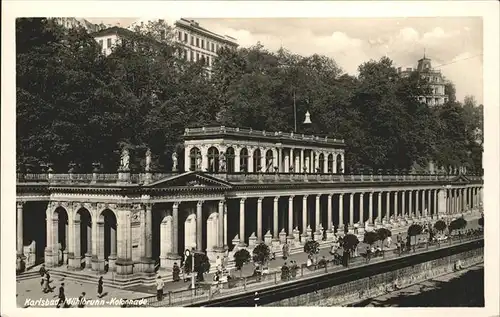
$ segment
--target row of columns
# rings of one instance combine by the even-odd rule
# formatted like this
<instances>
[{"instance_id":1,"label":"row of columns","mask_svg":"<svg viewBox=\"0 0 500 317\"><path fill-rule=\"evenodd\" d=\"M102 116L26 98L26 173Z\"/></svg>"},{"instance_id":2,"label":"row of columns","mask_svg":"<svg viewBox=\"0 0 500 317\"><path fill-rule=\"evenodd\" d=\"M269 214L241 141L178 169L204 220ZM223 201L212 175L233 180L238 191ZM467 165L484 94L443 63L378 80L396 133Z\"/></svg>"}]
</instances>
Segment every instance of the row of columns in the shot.
<instances>
[{"instance_id":1,"label":"row of columns","mask_svg":"<svg viewBox=\"0 0 500 317\"><path fill-rule=\"evenodd\" d=\"M267 153L270 149L273 154L272 158L273 162L270 172L274 171L274 166L278 166L278 171L287 173L291 171L292 166L293 172L300 173L304 172L304 166L306 173L315 173L320 166L319 156L323 153L323 166L320 173L339 173L344 170L344 157L343 153L302 148L287 147L269 148L261 147L263 148L245 148L248 150L247 165L246 172L259 172L254 164L253 154L256 149L261 150L260 165L263 169L262 171L266 171L267 165ZM199 150L201 155L201 169L205 171L209 170L209 147L201 145L197 146L190 145L185 151L185 170L189 171L192 164L191 150L195 148ZM234 151L234 172L241 172L242 170L240 163L242 148L237 147L233 147ZM224 152L227 154L228 147L215 147L219 153ZM327 167L331 164L331 170ZM328 159L331 154L331 160Z\"/></svg>"},{"instance_id":2,"label":"row of columns","mask_svg":"<svg viewBox=\"0 0 500 317\"><path fill-rule=\"evenodd\" d=\"M368 210L368 225L379 223L389 222L390 218L418 218L430 216L430 211L434 209L435 217L439 217L440 213L456 214L465 211L469 208L477 208L480 204L482 188L475 187L473 188L463 188L451 189L444 195L446 210L440 209L438 203L438 194L441 189L412 190L374 191L368 193L369 197ZM338 225L336 230L343 230L346 223L350 229L354 227L354 193L339 193ZM239 230L240 246L245 246L245 204L246 198L240 198L240 219ZM288 202L288 238L293 240L293 215L295 195L290 195ZM308 237L308 225L307 221L308 195L303 195L302 204L302 237ZM262 201L267 197L258 197L257 202L257 242L262 241ZM279 240L278 215L278 205L280 196L275 196L273 210L273 240ZM333 225L332 198L334 194L329 193L327 203L327 233L333 233ZM323 194L316 194L315 199L315 234L320 234L319 229L321 224L320 199ZM390 203L391 193L393 193L394 211L392 215L388 203L386 212L382 220L382 196L385 192L386 201ZM362 191L359 196L359 206L360 218L359 225L364 225L364 194ZM345 194L349 194L349 219L344 223L343 199ZM373 209L373 201L374 195L378 195L378 217L374 220ZM466 206L466 196L460 193L470 195L471 206ZM409 192L408 199L408 205L406 205L406 192ZM401 207L398 203L399 197L401 201Z\"/></svg>"},{"instance_id":3,"label":"row of columns","mask_svg":"<svg viewBox=\"0 0 500 317\"><path fill-rule=\"evenodd\" d=\"M470 208L477 208L482 202L482 188L478 187L414 190L371 191L367 193L361 192L359 196L360 204L360 225L364 225L364 195L368 193L368 225L386 222L393 218L428 217L428 211L432 209L436 215L444 213L451 214L459 213ZM110 260L120 273L132 273L132 231L131 210L119 209L115 211L116 219L116 230L111 228L111 241ZM327 236L334 232L332 203L333 195L338 194L339 205L337 230L343 230L346 223L350 229L354 226L354 193L328 193L315 195L315 234L320 234L321 218L320 197L327 194ZM96 270L102 270L104 266L104 222L97 212L91 213L91 228L88 228L86 262ZM142 269L147 272L153 268L152 251L152 204L144 204L140 212L140 253ZM159 255L170 263L179 259L178 237L179 213L179 201L172 204L172 226L170 231L162 233L161 243L167 243ZM68 211L68 232L66 242L70 266L80 267L80 221L74 218L75 213ZM46 227L47 236L46 261L55 264L59 255L55 247L58 242L58 221L52 208L47 208ZM218 200L217 205L217 223L215 252L224 252L227 240L227 206L225 200ZM23 248L23 202L19 201L17 205L17 240L16 245L18 262L24 259ZM196 230L194 239L197 250L201 251L203 240L203 219L202 214L203 200L196 203ZM239 204L239 246L245 245L245 198L241 198ZM272 240L279 240L278 213L280 196L274 196ZM258 197L257 202L257 241L263 241L262 204L265 197ZM293 239L294 200L296 196L292 195L288 197L288 238ZM382 220L382 195L386 193L386 202L390 201L392 191L395 209L391 216L389 207ZM302 237L308 237L307 212L302 212ZM349 194L349 218L344 222L344 194ZM373 207L374 195L378 195L378 216L374 220ZM302 210L308 211L308 195L303 195ZM444 201L442 208L438 202ZM402 201L400 209L398 199ZM408 205L404 202L408 198Z\"/></svg>"}]
</instances>

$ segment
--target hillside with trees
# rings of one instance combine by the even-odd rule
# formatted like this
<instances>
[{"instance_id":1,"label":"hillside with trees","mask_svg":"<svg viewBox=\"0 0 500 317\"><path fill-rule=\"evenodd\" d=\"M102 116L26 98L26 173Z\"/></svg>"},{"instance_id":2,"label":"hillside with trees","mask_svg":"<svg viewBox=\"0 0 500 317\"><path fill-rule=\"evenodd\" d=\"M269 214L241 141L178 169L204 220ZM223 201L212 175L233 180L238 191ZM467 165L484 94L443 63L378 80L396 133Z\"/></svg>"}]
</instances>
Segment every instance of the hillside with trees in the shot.
<instances>
[{"instance_id":1,"label":"hillside with trees","mask_svg":"<svg viewBox=\"0 0 500 317\"><path fill-rule=\"evenodd\" d=\"M99 46L84 29L64 29L46 19L18 19L16 24L17 74L17 158L19 170L29 166L34 171L40 164L51 163L56 172L66 172L70 163L74 163L81 172L90 172L94 163L100 163L102 171L115 172L118 165L120 148L126 145L132 150L132 169L142 170L144 153L149 147L154 155L155 169L165 170L173 151L182 151L182 135L185 127L217 124L275 131L294 131L294 96L297 109L298 132L330 136L346 140L346 165L352 168L408 170L417 165L425 168L430 160L441 166L467 166L469 171L480 171L482 151L482 105L477 106L472 96L461 103L453 97L445 105L432 107L419 103L415 96L424 93L425 84L416 76L401 78L389 57L368 61L359 66L359 76L348 76L332 58L320 55L301 56L282 49L271 53L261 45L235 50L222 50L215 61L210 79L206 74L202 61L192 63L185 61L171 37L171 30L163 22L151 23L138 30L108 57L101 55ZM307 110L311 113L312 125L305 127L301 123Z\"/></svg>"}]
</instances>

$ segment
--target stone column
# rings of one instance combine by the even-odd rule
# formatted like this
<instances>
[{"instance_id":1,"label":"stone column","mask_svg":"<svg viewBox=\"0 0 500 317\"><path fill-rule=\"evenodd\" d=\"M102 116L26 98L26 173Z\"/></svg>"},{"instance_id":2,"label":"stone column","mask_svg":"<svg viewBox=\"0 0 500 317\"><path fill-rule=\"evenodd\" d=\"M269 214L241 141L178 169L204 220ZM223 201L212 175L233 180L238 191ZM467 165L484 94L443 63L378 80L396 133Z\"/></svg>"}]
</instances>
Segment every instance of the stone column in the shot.
<instances>
[{"instance_id":1,"label":"stone column","mask_svg":"<svg viewBox=\"0 0 500 317\"><path fill-rule=\"evenodd\" d=\"M209 164L208 155L208 149L206 146L202 146L200 150L202 158L202 171L208 171Z\"/></svg>"},{"instance_id":2,"label":"stone column","mask_svg":"<svg viewBox=\"0 0 500 317\"><path fill-rule=\"evenodd\" d=\"M118 212L117 222L119 239L118 248L118 257L116 261L116 270L117 274L122 275L133 274L133 267L134 263L132 259L132 239L131 216L131 210L120 209ZM102 226L98 225L98 235L101 236L101 227ZM100 251L99 249L99 254L103 254L104 250ZM103 244L100 244L100 249L102 248ZM99 259L102 257L99 255Z\"/></svg>"},{"instance_id":3,"label":"stone column","mask_svg":"<svg viewBox=\"0 0 500 317\"><path fill-rule=\"evenodd\" d=\"M262 172L266 172L267 165L266 164L266 160L267 148L261 148L261 161L260 166L261 164L261 170Z\"/></svg>"},{"instance_id":4,"label":"stone column","mask_svg":"<svg viewBox=\"0 0 500 317\"><path fill-rule=\"evenodd\" d=\"M337 160L336 153L332 153L333 158L332 165L332 173L335 174L337 173L337 163L336 158Z\"/></svg>"},{"instance_id":5,"label":"stone column","mask_svg":"<svg viewBox=\"0 0 500 317\"><path fill-rule=\"evenodd\" d=\"M295 172L297 172L302 173L303 172L304 160L304 149L300 149L300 157L299 170Z\"/></svg>"},{"instance_id":6,"label":"stone column","mask_svg":"<svg viewBox=\"0 0 500 317\"><path fill-rule=\"evenodd\" d=\"M172 235L173 233L172 242L172 253L177 256L179 255L178 244L178 232L179 214L178 210L179 206L179 202L174 202L172 208L172 216L173 220L172 227Z\"/></svg>"},{"instance_id":7,"label":"stone column","mask_svg":"<svg viewBox=\"0 0 500 317\"><path fill-rule=\"evenodd\" d=\"M240 201L240 212L239 217L240 215L239 224L239 241L240 239L239 245L240 247L244 247L246 246L245 241L245 204L246 198L241 198Z\"/></svg>"},{"instance_id":8,"label":"stone column","mask_svg":"<svg viewBox=\"0 0 500 317\"><path fill-rule=\"evenodd\" d=\"M69 267L73 269L81 269L81 257L80 238L81 240L80 234L80 230L81 222L79 218L75 220L75 215L72 211L68 215L69 231L69 244L68 263Z\"/></svg>"},{"instance_id":9,"label":"stone column","mask_svg":"<svg viewBox=\"0 0 500 317\"><path fill-rule=\"evenodd\" d=\"M220 200L218 206L218 212L219 216L218 221L219 219L218 228L218 247L223 248L224 248L225 244L224 237L224 207L225 203L224 200Z\"/></svg>"},{"instance_id":10,"label":"stone column","mask_svg":"<svg viewBox=\"0 0 500 317\"><path fill-rule=\"evenodd\" d=\"M202 248L203 242L202 244L203 234L203 217L202 213L203 201L198 201L196 207L196 250L200 252L203 252Z\"/></svg>"},{"instance_id":11,"label":"stone column","mask_svg":"<svg viewBox=\"0 0 500 317\"><path fill-rule=\"evenodd\" d=\"M56 266L57 262L53 264L54 256L53 257L54 250L54 239L53 234L54 236L53 226L54 222L53 219L53 208L49 202L49 205L46 210L46 245L44 255L45 265L48 267ZM58 257L57 253L56 254Z\"/></svg>"},{"instance_id":12,"label":"stone column","mask_svg":"<svg viewBox=\"0 0 500 317\"><path fill-rule=\"evenodd\" d=\"M426 217L427 217L432 214L432 210L430 209L432 209L431 196L431 190L427 190L427 212Z\"/></svg>"},{"instance_id":13,"label":"stone column","mask_svg":"<svg viewBox=\"0 0 500 317\"><path fill-rule=\"evenodd\" d=\"M312 151L311 152L311 157L312 157L314 153L314 164L313 173L317 173L316 172L319 167L319 153Z\"/></svg>"},{"instance_id":14,"label":"stone column","mask_svg":"<svg viewBox=\"0 0 500 317\"><path fill-rule=\"evenodd\" d=\"M408 218L413 218L414 212L413 214L412 202L413 192L411 189L409 192L409 196L408 213Z\"/></svg>"},{"instance_id":15,"label":"stone column","mask_svg":"<svg viewBox=\"0 0 500 317\"><path fill-rule=\"evenodd\" d=\"M328 223L327 230L328 233L333 233L333 223L332 216L333 218L332 211L332 198L333 194L329 194L327 200L327 219Z\"/></svg>"},{"instance_id":16,"label":"stone column","mask_svg":"<svg viewBox=\"0 0 500 317\"><path fill-rule=\"evenodd\" d=\"M338 230L336 231L340 232L339 231L343 233L344 231L344 227L343 210L343 193L340 193L339 196L339 219Z\"/></svg>"},{"instance_id":17,"label":"stone column","mask_svg":"<svg viewBox=\"0 0 500 317\"><path fill-rule=\"evenodd\" d=\"M307 157L306 155L305 160L306 173L310 173L310 159L308 155Z\"/></svg>"},{"instance_id":18,"label":"stone column","mask_svg":"<svg viewBox=\"0 0 500 317\"><path fill-rule=\"evenodd\" d=\"M390 215L390 191L386 192L386 204L387 204L386 208L387 208L385 217L384 217L386 221L389 221Z\"/></svg>"},{"instance_id":19,"label":"stone column","mask_svg":"<svg viewBox=\"0 0 500 317\"><path fill-rule=\"evenodd\" d=\"M249 155L247 159L248 163L247 170L248 173L252 173L255 172L253 164L253 156L254 150L252 149L253 150L248 149L248 155Z\"/></svg>"},{"instance_id":20,"label":"stone column","mask_svg":"<svg viewBox=\"0 0 500 317\"><path fill-rule=\"evenodd\" d=\"M264 198L265 197L259 197L257 201L257 242L259 243L263 242L262 235L262 202Z\"/></svg>"},{"instance_id":21,"label":"stone column","mask_svg":"<svg viewBox=\"0 0 500 317\"><path fill-rule=\"evenodd\" d=\"M394 217L395 219L398 218L398 196L399 192L397 191L395 191L394 194Z\"/></svg>"},{"instance_id":22,"label":"stone column","mask_svg":"<svg viewBox=\"0 0 500 317\"><path fill-rule=\"evenodd\" d=\"M289 173L289 167L291 164L291 159L289 158L293 157L292 152L293 154L293 149L290 149L290 153L287 155L285 151L284 164L284 171L285 173Z\"/></svg>"},{"instance_id":23,"label":"stone column","mask_svg":"<svg viewBox=\"0 0 500 317\"><path fill-rule=\"evenodd\" d=\"M241 172L240 159L240 153L241 149L239 148L235 148L234 168L234 171L237 172Z\"/></svg>"},{"instance_id":24,"label":"stone column","mask_svg":"<svg viewBox=\"0 0 500 317\"><path fill-rule=\"evenodd\" d=\"M406 212L406 195L406 191L403 190L401 194L401 210L400 217L402 220L405 216Z\"/></svg>"},{"instance_id":25,"label":"stone column","mask_svg":"<svg viewBox=\"0 0 500 317\"><path fill-rule=\"evenodd\" d=\"M307 201L308 195L304 195L303 197L302 216L302 222L303 230L302 235L303 237L307 237L307 216L308 210Z\"/></svg>"},{"instance_id":26,"label":"stone column","mask_svg":"<svg viewBox=\"0 0 500 317\"><path fill-rule=\"evenodd\" d=\"M293 204L295 195L294 197L292 194L289 198L288 215L288 238L290 239L294 239L293 232L293 212L294 204Z\"/></svg>"},{"instance_id":27,"label":"stone column","mask_svg":"<svg viewBox=\"0 0 500 317\"><path fill-rule=\"evenodd\" d=\"M319 233L321 219L320 208L320 200L321 194L317 194L315 198L315 232L318 233Z\"/></svg>"},{"instance_id":28,"label":"stone column","mask_svg":"<svg viewBox=\"0 0 500 317\"><path fill-rule=\"evenodd\" d=\"M354 193L350 193L349 196L349 208L350 206L349 215L349 230L352 230L354 226Z\"/></svg>"},{"instance_id":29,"label":"stone column","mask_svg":"<svg viewBox=\"0 0 500 317\"><path fill-rule=\"evenodd\" d=\"M145 255L147 259L151 260L152 256L152 208L152 204L146 204L146 211L145 209L146 215L146 251Z\"/></svg>"},{"instance_id":30,"label":"stone column","mask_svg":"<svg viewBox=\"0 0 500 317\"><path fill-rule=\"evenodd\" d=\"M328 173L328 153L325 153L324 151L323 156L324 160L323 161L323 173Z\"/></svg>"},{"instance_id":31,"label":"stone column","mask_svg":"<svg viewBox=\"0 0 500 317\"><path fill-rule=\"evenodd\" d=\"M438 198L437 193L438 195L438 190L436 189L434 189L434 215L436 219L439 219L438 204Z\"/></svg>"},{"instance_id":32,"label":"stone column","mask_svg":"<svg viewBox=\"0 0 500 317\"><path fill-rule=\"evenodd\" d=\"M369 224L372 225L373 225L374 221L373 223L373 192L370 192L369 195Z\"/></svg>"},{"instance_id":33,"label":"stone column","mask_svg":"<svg viewBox=\"0 0 500 317\"><path fill-rule=\"evenodd\" d=\"M75 236L74 219L73 212L71 204L68 211L67 210L68 220L68 224L66 227L66 246L65 251L67 252L68 268L73 266L75 263L74 264L75 252Z\"/></svg>"},{"instance_id":34,"label":"stone column","mask_svg":"<svg viewBox=\"0 0 500 317\"><path fill-rule=\"evenodd\" d=\"M17 217L17 233L16 254L17 252L16 261L16 270L20 271L21 270L23 269L25 257L23 253L23 249L24 245L23 240L24 237L23 232L23 206L24 202L22 201L17 201L16 203Z\"/></svg>"},{"instance_id":35,"label":"stone column","mask_svg":"<svg viewBox=\"0 0 500 317\"><path fill-rule=\"evenodd\" d=\"M364 224L364 194L362 193L360 193L359 200L359 212L360 216L359 221L360 226L363 226Z\"/></svg>"},{"instance_id":36,"label":"stone column","mask_svg":"<svg viewBox=\"0 0 500 317\"><path fill-rule=\"evenodd\" d=\"M273 212L273 240L278 241L279 241L279 229L278 224L279 220L278 219L278 212L279 196L276 196L274 199Z\"/></svg>"},{"instance_id":37,"label":"stone column","mask_svg":"<svg viewBox=\"0 0 500 317\"><path fill-rule=\"evenodd\" d=\"M379 223L381 223L382 219L382 197L383 193L382 192L378 192L378 201L377 218L376 222Z\"/></svg>"},{"instance_id":38,"label":"stone column","mask_svg":"<svg viewBox=\"0 0 500 317\"><path fill-rule=\"evenodd\" d=\"M421 213L420 211L419 202L420 204L420 199L419 190L416 190L415 193L415 211L416 217L420 218Z\"/></svg>"},{"instance_id":39,"label":"stone column","mask_svg":"<svg viewBox=\"0 0 500 317\"><path fill-rule=\"evenodd\" d=\"M224 204L224 220L223 218L224 235L223 240L224 238L224 245L225 247L228 245L227 228L228 230L227 225L228 207L226 201Z\"/></svg>"}]
</instances>

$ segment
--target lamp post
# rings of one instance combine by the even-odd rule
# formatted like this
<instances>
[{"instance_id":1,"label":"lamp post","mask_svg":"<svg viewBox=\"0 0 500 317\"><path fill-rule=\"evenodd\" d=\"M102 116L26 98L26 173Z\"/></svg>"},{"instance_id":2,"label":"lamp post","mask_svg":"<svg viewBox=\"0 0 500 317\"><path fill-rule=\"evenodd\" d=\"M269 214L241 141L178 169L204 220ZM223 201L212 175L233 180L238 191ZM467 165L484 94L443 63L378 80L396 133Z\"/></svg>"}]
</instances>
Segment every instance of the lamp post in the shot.
<instances>
[{"instance_id":1,"label":"lamp post","mask_svg":"<svg viewBox=\"0 0 500 317\"><path fill-rule=\"evenodd\" d=\"M195 287L195 281L194 277L195 277L194 273L195 269L194 261L195 261L194 257L195 253L194 248L190 251L191 250L187 249L185 251L186 260L190 255L191 257L192 262L191 265L191 287L194 291Z\"/></svg>"}]
</instances>

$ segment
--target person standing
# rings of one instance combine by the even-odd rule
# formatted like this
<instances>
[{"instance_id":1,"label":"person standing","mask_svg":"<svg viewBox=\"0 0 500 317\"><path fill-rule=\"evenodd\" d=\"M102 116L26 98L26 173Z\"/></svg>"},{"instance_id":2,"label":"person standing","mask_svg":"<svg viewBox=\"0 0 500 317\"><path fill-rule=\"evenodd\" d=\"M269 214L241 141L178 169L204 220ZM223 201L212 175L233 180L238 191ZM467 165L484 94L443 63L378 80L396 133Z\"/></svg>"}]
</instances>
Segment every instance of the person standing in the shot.
<instances>
[{"instance_id":1,"label":"person standing","mask_svg":"<svg viewBox=\"0 0 500 317\"><path fill-rule=\"evenodd\" d=\"M50 280L50 276L47 270L43 279L43 291L44 293L48 293L50 290L50 284L49 286Z\"/></svg>"},{"instance_id":2,"label":"person standing","mask_svg":"<svg viewBox=\"0 0 500 317\"><path fill-rule=\"evenodd\" d=\"M41 281L40 284L43 291L44 288L44 283L46 271L45 266L43 263L39 271L39 273L41 277Z\"/></svg>"},{"instance_id":3,"label":"person standing","mask_svg":"<svg viewBox=\"0 0 500 317\"><path fill-rule=\"evenodd\" d=\"M161 276L158 276L156 283L157 296L157 300L160 301L163 299L163 294L164 282L161 278Z\"/></svg>"},{"instance_id":4,"label":"person standing","mask_svg":"<svg viewBox=\"0 0 500 317\"><path fill-rule=\"evenodd\" d=\"M283 255L283 259L286 260L287 260L287 259L289 255L289 247L286 241L285 240L285 244L284 244L282 249Z\"/></svg>"},{"instance_id":5,"label":"person standing","mask_svg":"<svg viewBox=\"0 0 500 317\"><path fill-rule=\"evenodd\" d=\"M98 298L101 298L102 297L103 289L103 277L101 276L98 281L98 291L97 289L98 294Z\"/></svg>"},{"instance_id":6,"label":"person standing","mask_svg":"<svg viewBox=\"0 0 500 317\"><path fill-rule=\"evenodd\" d=\"M62 303L63 309L65 306L65 296L64 287L64 283L61 283L61 285L59 289L59 293L58 296L59 300L57 305L56 308L60 308L60 307Z\"/></svg>"},{"instance_id":7,"label":"person standing","mask_svg":"<svg viewBox=\"0 0 500 317\"><path fill-rule=\"evenodd\" d=\"M173 266L173 271L172 278L173 276L173 281L176 282L180 280L180 269L176 262L175 262Z\"/></svg>"},{"instance_id":8,"label":"person standing","mask_svg":"<svg viewBox=\"0 0 500 317\"><path fill-rule=\"evenodd\" d=\"M80 308L84 308L85 306L86 299L85 298L86 293L85 292L81 292L83 293L79 296L78 301L78 306L76 307Z\"/></svg>"}]
</instances>

